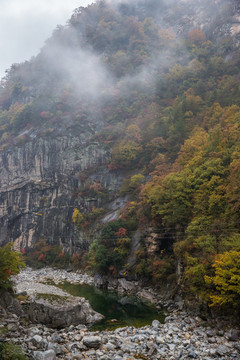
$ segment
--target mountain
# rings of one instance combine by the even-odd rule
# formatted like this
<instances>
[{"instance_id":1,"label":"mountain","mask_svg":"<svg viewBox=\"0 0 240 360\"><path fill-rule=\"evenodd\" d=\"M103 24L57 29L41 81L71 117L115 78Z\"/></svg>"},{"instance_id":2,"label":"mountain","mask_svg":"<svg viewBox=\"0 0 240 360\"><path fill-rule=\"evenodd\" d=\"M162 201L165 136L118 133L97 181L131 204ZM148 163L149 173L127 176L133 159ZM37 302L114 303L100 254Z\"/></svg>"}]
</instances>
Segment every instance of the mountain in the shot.
<instances>
[{"instance_id":1,"label":"mountain","mask_svg":"<svg viewBox=\"0 0 240 360\"><path fill-rule=\"evenodd\" d=\"M178 284L186 295L206 300L214 305L239 304L239 286L235 281L240 278L239 188L240 51L240 6L237 0L196 0L138 0L132 1L99 1L85 8L76 9L66 26L58 26L36 57L21 64L13 64L2 81L0 92L0 204L0 243L12 242L35 262L45 264L55 256L55 261L70 261L78 266L105 274L147 279L156 285L163 283ZM218 279L222 270L231 272Z\"/></svg>"}]
</instances>

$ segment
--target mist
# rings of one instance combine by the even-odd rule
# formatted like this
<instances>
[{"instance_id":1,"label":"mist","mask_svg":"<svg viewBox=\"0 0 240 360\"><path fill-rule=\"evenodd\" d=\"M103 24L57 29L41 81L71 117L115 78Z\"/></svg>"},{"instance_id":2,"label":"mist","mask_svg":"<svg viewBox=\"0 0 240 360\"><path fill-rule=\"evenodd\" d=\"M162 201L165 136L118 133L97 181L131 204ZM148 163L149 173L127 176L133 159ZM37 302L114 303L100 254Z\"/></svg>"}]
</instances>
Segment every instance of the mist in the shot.
<instances>
[{"instance_id":1,"label":"mist","mask_svg":"<svg viewBox=\"0 0 240 360\"><path fill-rule=\"evenodd\" d=\"M123 1L107 0L101 10L89 12L87 8L76 11L74 16L81 17L76 27L71 20L64 26L58 26L42 48L39 54L30 63L36 68L35 72L24 71L20 76L22 80L30 85L43 90L54 85L54 89L60 94L63 89L70 84L77 97L101 102L102 97L112 96L112 89L116 87L126 95L128 89L136 86L143 87L148 83L154 83L156 74L165 74L173 64L178 63L184 66L189 62L188 52L184 45L184 38L191 29L202 29L201 20L210 16L216 18L218 13L221 9L221 5L214 0L197 4L192 0L175 0L167 1L145 0ZM148 17L153 19L153 24L156 28L154 32L162 32L160 43L156 41L156 46L152 45L151 49L147 49L147 61L134 67L132 59L126 59L132 70L117 76L108 64L109 51L107 38L105 47L100 51L90 44L86 32L87 28L99 35L99 31L96 27L101 21L100 13L104 8L113 9L117 18L127 15L131 22L132 13L138 20ZM92 4L90 8L98 10L98 4ZM182 24L187 21L185 16L189 17L188 23L184 28ZM143 4L148 5L143 13ZM110 40L113 35L109 31L108 35ZM132 33L127 34L131 42ZM17 70L14 78L18 78L19 74ZM179 6L176 19L175 9ZM122 61L120 55L118 61Z\"/></svg>"},{"instance_id":2,"label":"mist","mask_svg":"<svg viewBox=\"0 0 240 360\"><path fill-rule=\"evenodd\" d=\"M111 87L113 83L113 79L102 60L101 57L89 49L80 48L76 46L70 46L62 44L61 41L51 41L51 45L43 48L39 56L43 61L50 74L55 74L54 77L58 79L59 83L66 84L71 84L72 90L76 92L78 96L91 97L96 100L101 94L103 89ZM78 36L75 32L71 32L71 41Z\"/></svg>"},{"instance_id":3,"label":"mist","mask_svg":"<svg viewBox=\"0 0 240 360\"><path fill-rule=\"evenodd\" d=\"M57 74L59 84L70 83L73 89L79 97L90 98L96 101L107 95L111 96L111 89L115 86L121 91L127 92L128 87L138 86L142 87L147 82L151 82L159 69L166 70L176 61L175 56L175 46L173 43L165 45L161 52L156 58L156 54L150 54L148 63L139 66L132 74L128 74L118 77L110 70L106 62L106 54L97 52L93 47L82 42L79 47L79 31L67 26L56 29L52 37L46 41L46 45L42 48L40 53L35 60L39 61L43 61L46 75L50 81L52 74ZM125 5L133 11L141 13L141 6L145 1L136 0L130 3L119 1L113 1L110 0L106 1L107 6L115 9L117 14L122 15L122 9L121 5ZM165 30L167 28L161 19L161 24L156 23L156 25ZM158 13L154 12L156 18L163 8L158 3ZM165 0L161 2L164 10L166 6ZM80 38L85 36L85 29L83 29ZM64 34L66 29L69 35Z\"/></svg>"},{"instance_id":4,"label":"mist","mask_svg":"<svg viewBox=\"0 0 240 360\"><path fill-rule=\"evenodd\" d=\"M79 5L86 6L94 1L86 0L43 0L39 1L35 0L1 0L0 29L0 45L1 49L0 70L0 79L4 76L5 70L9 68L14 63L22 62L29 59L33 56L37 55L43 45L45 40L50 36L57 24L65 24L75 8L81 6Z\"/></svg>"}]
</instances>

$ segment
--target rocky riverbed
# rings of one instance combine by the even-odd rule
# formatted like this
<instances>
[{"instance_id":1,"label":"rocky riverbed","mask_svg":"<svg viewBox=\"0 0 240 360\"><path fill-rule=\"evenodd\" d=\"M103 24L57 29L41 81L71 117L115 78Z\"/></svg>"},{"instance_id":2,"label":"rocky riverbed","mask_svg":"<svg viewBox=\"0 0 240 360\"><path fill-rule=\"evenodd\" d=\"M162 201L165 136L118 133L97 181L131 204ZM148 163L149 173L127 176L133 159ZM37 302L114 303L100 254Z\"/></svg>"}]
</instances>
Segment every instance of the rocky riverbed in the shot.
<instances>
[{"instance_id":1,"label":"rocky riverbed","mask_svg":"<svg viewBox=\"0 0 240 360\"><path fill-rule=\"evenodd\" d=\"M121 294L134 295L155 305L159 305L159 295L150 288L142 288L137 281L127 281L126 279L122 278L117 279L100 277L99 275L94 276L94 277L84 273L78 272L69 272L65 270L46 268L34 270L28 267L17 276L14 279L16 292L27 291L32 294L38 292L42 292L43 284L51 283L58 284L64 283L66 281L70 283L82 285L83 284L93 285L100 288L105 288L116 291ZM58 292L58 288L50 290L57 294ZM171 306L171 302L164 305Z\"/></svg>"},{"instance_id":2,"label":"rocky riverbed","mask_svg":"<svg viewBox=\"0 0 240 360\"><path fill-rule=\"evenodd\" d=\"M17 292L25 291L30 288L32 289L31 292L38 292L41 288L42 284L54 283L55 284L63 283L65 281L75 284L85 284L94 285L94 277L90 276L90 275L79 272L75 272L58 269L47 268L37 269L35 270L28 267L23 270L16 276L13 279L15 284L15 288ZM56 295L59 290L56 286L55 289ZM31 283L39 284L34 286L29 285Z\"/></svg>"},{"instance_id":3,"label":"rocky riverbed","mask_svg":"<svg viewBox=\"0 0 240 360\"><path fill-rule=\"evenodd\" d=\"M98 331L93 332L85 325L73 325L57 330L41 324L32 324L22 315L13 314L1 307L0 314L0 336L2 341L11 341L20 345L30 359L41 360L70 359L99 360L131 360L138 359L149 360L166 359L170 360L183 359L199 359L203 360L220 359L230 360L235 359L240 359L240 347L239 330L231 328L223 328L221 323L215 323L215 327L209 322L204 321L198 317L190 316L186 311L174 310L166 317L164 325L156 320L150 325L140 328L128 327L116 329L115 331ZM72 277L74 282L77 276L82 279L84 275L64 272L59 272L57 276L63 280L68 280ZM93 278L86 276L86 281L92 282ZM24 279L24 272L17 279ZM34 271L31 280L38 273ZM16 289L20 289L20 280ZM37 278L38 282L41 276Z\"/></svg>"}]
</instances>

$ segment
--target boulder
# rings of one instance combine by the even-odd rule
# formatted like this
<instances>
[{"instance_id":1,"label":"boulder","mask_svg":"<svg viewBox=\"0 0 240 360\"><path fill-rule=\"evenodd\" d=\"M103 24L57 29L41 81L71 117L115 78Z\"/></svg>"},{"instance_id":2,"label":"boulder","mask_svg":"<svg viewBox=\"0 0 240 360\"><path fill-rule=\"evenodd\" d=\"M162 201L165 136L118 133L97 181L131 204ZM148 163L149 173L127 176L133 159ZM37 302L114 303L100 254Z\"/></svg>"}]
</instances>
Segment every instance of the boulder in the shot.
<instances>
[{"instance_id":1,"label":"boulder","mask_svg":"<svg viewBox=\"0 0 240 360\"><path fill-rule=\"evenodd\" d=\"M0 295L0 306L6 309L12 313L16 314L20 317L23 313L21 306L17 299L15 299L11 293L7 291L2 291Z\"/></svg>"},{"instance_id":2,"label":"boulder","mask_svg":"<svg viewBox=\"0 0 240 360\"><path fill-rule=\"evenodd\" d=\"M94 286L100 289L108 289L108 279L106 277L102 276L98 275L100 274L95 274L94 279Z\"/></svg>"},{"instance_id":3,"label":"boulder","mask_svg":"<svg viewBox=\"0 0 240 360\"><path fill-rule=\"evenodd\" d=\"M206 335L210 338L214 338L212 337L216 336L216 330L214 329L210 329L206 331Z\"/></svg>"},{"instance_id":4,"label":"boulder","mask_svg":"<svg viewBox=\"0 0 240 360\"><path fill-rule=\"evenodd\" d=\"M229 354L230 350L227 346L223 345L219 345L217 349L216 348L216 353L220 356L225 356Z\"/></svg>"},{"instance_id":5,"label":"boulder","mask_svg":"<svg viewBox=\"0 0 240 360\"><path fill-rule=\"evenodd\" d=\"M230 330L226 333L226 335L227 339L231 341L237 341L239 339L240 331L236 329L232 329Z\"/></svg>"},{"instance_id":6,"label":"boulder","mask_svg":"<svg viewBox=\"0 0 240 360\"><path fill-rule=\"evenodd\" d=\"M152 325L153 328L157 329L161 324L158 320L153 320Z\"/></svg>"},{"instance_id":7,"label":"boulder","mask_svg":"<svg viewBox=\"0 0 240 360\"><path fill-rule=\"evenodd\" d=\"M55 343L49 342L47 348L49 350L54 350L54 351L57 355L61 354L62 351L60 346L59 345Z\"/></svg>"},{"instance_id":8,"label":"boulder","mask_svg":"<svg viewBox=\"0 0 240 360\"><path fill-rule=\"evenodd\" d=\"M104 316L94 311L87 300L83 298L79 298L70 296L66 298L62 298L61 296L51 298L51 294L49 294L49 298L46 297L42 298L40 293L39 298L35 298L32 302L30 302L24 305L24 308L30 319L33 323L39 323L44 324L53 328L62 328L67 326L74 325L82 324L91 325L103 319Z\"/></svg>"},{"instance_id":9,"label":"boulder","mask_svg":"<svg viewBox=\"0 0 240 360\"><path fill-rule=\"evenodd\" d=\"M32 323L41 323L53 328L61 328L69 326L82 324L87 325L92 325L105 317L92 309L88 301L84 298L76 297L72 296L58 288L57 287L38 283L25 282L26 290L29 296L29 300L23 303L22 302L22 307Z\"/></svg>"},{"instance_id":10,"label":"boulder","mask_svg":"<svg viewBox=\"0 0 240 360\"><path fill-rule=\"evenodd\" d=\"M34 351L34 359L37 360L54 360L56 359L56 355L54 351L55 350L49 350L42 352L38 351Z\"/></svg>"},{"instance_id":11,"label":"boulder","mask_svg":"<svg viewBox=\"0 0 240 360\"><path fill-rule=\"evenodd\" d=\"M83 344L89 348L96 348L100 347L101 343L101 338L98 336L85 336L83 339Z\"/></svg>"},{"instance_id":12,"label":"boulder","mask_svg":"<svg viewBox=\"0 0 240 360\"><path fill-rule=\"evenodd\" d=\"M34 335L31 339L32 340L30 340L33 345L38 348L40 348L42 344L43 340L43 339L42 337L38 335Z\"/></svg>"},{"instance_id":13,"label":"boulder","mask_svg":"<svg viewBox=\"0 0 240 360\"><path fill-rule=\"evenodd\" d=\"M13 332L18 330L18 324L16 323L9 323L7 326L7 330L10 331L12 331Z\"/></svg>"},{"instance_id":14,"label":"boulder","mask_svg":"<svg viewBox=\"0 0 240 360\"><path fill-rule=\"evenodd\" d=\"M123 293L134 294L136 292L137 288L137 284L134 282L127 281L125 278L120 278L122 279L118 279L118 292Z\"/></svg>"}]
</instances>

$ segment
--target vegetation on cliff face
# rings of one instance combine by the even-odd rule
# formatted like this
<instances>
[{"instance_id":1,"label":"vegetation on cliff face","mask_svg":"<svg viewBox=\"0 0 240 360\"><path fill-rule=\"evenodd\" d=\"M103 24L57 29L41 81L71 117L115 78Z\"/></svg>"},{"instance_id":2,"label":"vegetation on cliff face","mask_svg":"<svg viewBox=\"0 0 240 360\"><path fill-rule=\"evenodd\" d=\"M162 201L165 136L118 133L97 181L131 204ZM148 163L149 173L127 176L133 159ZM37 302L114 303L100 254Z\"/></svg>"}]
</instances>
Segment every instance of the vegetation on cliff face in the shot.
<instances>
[{"instance_id":1,"label":"vegetation on cliff face","mask_svg":"<svg viewBox=\"0 0 240 360\"><path fill-rule=\"evenodd\" d=\"M120 195L128 197L128 201L119 213L119 220L102 225L101 220L106 210L108 196L104 184L91 182L91 175L81 178L82 188L72 196L97 197L99 205L87 213L76 208L73 213L73 221L88 237L95 236L88 253L74 254L74 264L115 276L122 268L127 276L133 274L159 284L176 280L186 296L208 301L213 306L240 306L239 282L240 278L240 195L239 191L240 167L240 54L236 40L229 32L216 40L210 26L201 29L191 26L178 34L174 26L175 17L181 17L180 7L173 15L165 2L151 0L131 3L99 1L86 8L76 9L67 26L57 28L37 57L28 62L12 66L2 84L0 95L0 142L2 150L31 141L36 137L53 137L65 132L80 134L82 129L94 124L92 130L92 140L99 142L111 152L111 160L106 160L106 171L125 174ZM131 243L137 230L142 234L141 243L135 254L136 262L128 265L128 258L132 253ZM147 240L149 227L157 235L155 252L149 252ZM219 22L223 21L223 7L219 6ZM43 252L37 248L36 257L40 257ZM97 226L99 236L90 229ZM212 17L212 28L216 25Z\"/></svg>"}]
</instances>

